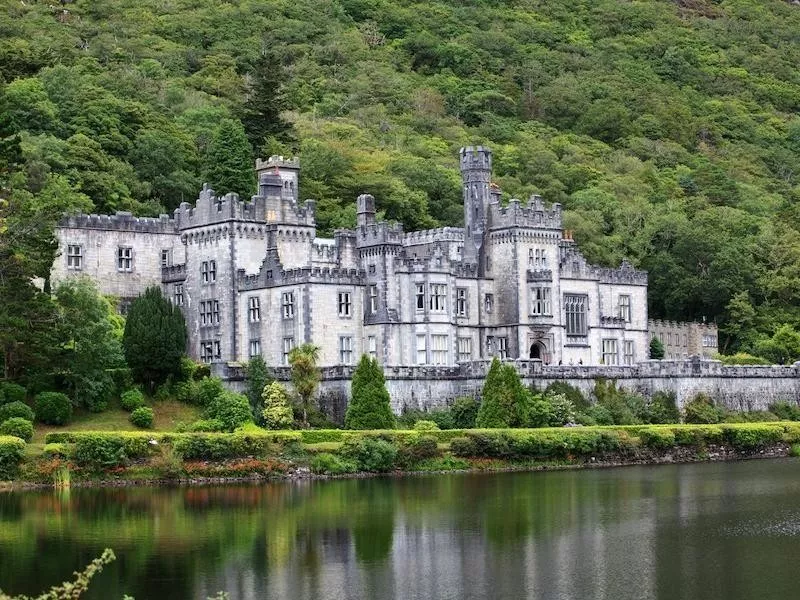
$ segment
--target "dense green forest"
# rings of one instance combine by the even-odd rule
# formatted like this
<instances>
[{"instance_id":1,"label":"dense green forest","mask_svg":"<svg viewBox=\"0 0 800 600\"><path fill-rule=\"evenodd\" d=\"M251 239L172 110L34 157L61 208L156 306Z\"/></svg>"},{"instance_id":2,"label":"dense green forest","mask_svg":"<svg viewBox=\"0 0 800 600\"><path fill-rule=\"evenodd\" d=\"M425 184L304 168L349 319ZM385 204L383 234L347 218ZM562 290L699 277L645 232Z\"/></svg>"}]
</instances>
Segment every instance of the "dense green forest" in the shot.
<instances>
[{"instance_id":1,"label":"dense green forest","mask_svg":"<svg viewBox=\"0 0 800 600\"><path fill-rule=\"evenodd\" d=\"M495 151L495 177L507 198L537 193L566 207L566 222L588 259L611 266L626 258L650 272L650 309L652 317L716 320L723 327L725 350L756 350L784 323L783 334L800 328L800 222L798 172L800 153L800 7L781 0L230 0L61 0L60 4L33 0L6 0L0 20L0 64L4 197L17 197L17 206L46 203L104 211L124 209L151 215L194 199L204 180L218 190L250 195L254 188L250 159L277 153L301 157L303 196L318 199L318 221L324 231L355 224L354 197L363 191L373 192L385 217L401 221L407 229L460 224L461 214L457 148L484 142Z\"/></svg>"}]
</instances>

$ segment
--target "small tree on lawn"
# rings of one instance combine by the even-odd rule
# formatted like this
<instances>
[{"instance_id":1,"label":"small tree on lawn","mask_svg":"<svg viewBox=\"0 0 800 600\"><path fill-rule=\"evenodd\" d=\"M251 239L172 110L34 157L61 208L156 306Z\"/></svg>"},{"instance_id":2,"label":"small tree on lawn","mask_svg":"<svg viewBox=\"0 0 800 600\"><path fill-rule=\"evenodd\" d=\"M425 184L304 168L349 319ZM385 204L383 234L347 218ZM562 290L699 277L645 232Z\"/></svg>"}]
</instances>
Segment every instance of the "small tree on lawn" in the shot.
<instances>
[{"instance_id":1,"label":"small tree on lawn","mask_svg":"<svg viewBox=\"0 0 800 600\"><path fill-rule=\"evenodd\" d=\"M299 397L303 418L303 426L308 428L308 411L311 405L311 401L318 388L321 377L317 364L319 357L319 347L309 343L305 343L291 350L289 357L289 362L291 369L291 380L295 390Z\"/></svg>"},{"instance_id":2,"label":"small tree on lawn","mask_svg":"<svg viewBox=\"0 0 800 600\"><path fill-rule=\"evenodd\" d=\"M261 417L262 396L266 388L272 381L266 364L264 360L261 356L255 356L249 360L245 368L246 388L246 394L249 400L254 414L260 423Z\"/></svg>"},{"instance_id":3,"label":"small tree on lawn","mask_svg":"<svg viewBox=\"0 0 800 600\"><path fill-rule=\"evenodd\" d=\"M276 381L264 388L262 396L264 408L262 414L264 425L267 429L277 430L290 428L294 422L294 418L292 409L288 394L284 386Z\"/></svg>"},{"instance_id":4,"label":"small tree on lawn","mask_svg":"<svg viewBox=\"0 0 800 600\"><path fill-rule=\"evenodd\" d=\"M664 358L665 352L664 346L658 337L653 337L650 342L649 349L649 355L650 359L655 359L659 360Z\"/></svg>"},{"instance_id":5,"label":"small tree on lawn","mask_svg":"<svg viewBox=\"0 0 800 600\"><path fill-rule=\"evenodd\" d=\"M385 385L385 381L382 369L376 359L363 354L353 376L351 400L346 411L345 426L349 429L392 429L395 424L395 418L390 405L390 397Z\"/></svg>"},{"instance_id":6,"label":"small tree on lawn","mask_svg":"<svg viewBox=\"0 0 800 600\"><path fill-rule=\"evenodd\" d=\"M154 286L147 289L144 294L133 301L127 317L122 341L125 357L135 380L146 386L151 392L171 375L178 377L181 372L181 359L186 349L186 329L183 315L179 309L162 296L161 290Z\"/></svg>"},{"instance_id":7,"label":"small tree on lawn","mask_svg":"<svg viewBox=\"0 0 800 600\"><path fill-rule=\"evenodd\" d=\"M531 394L523 385L515 368L509 364L503 364L495 357L486 378L482 393L482 400L476 420L476 426L480 428L492 428L525 427L530 425L531 411Z\"/></svg>"}]
</instances>

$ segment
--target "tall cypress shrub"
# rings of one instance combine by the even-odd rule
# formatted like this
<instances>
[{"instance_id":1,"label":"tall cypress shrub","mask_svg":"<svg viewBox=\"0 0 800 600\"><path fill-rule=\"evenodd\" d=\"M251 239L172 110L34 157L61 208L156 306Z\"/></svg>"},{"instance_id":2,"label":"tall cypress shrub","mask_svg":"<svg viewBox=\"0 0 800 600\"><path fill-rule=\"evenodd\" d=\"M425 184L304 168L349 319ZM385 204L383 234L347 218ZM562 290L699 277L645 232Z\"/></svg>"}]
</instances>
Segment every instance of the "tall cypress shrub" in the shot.
<instances>
[{"instance_id":1,"label":"tall cypress shrub","mask_svg":"<svg viewBox=\"0 0 800 600\"><path fill-rule=\"evenodd\" d=\"M123 337L123 348L126 360L135 380L147 386L151 392L171 375L177 377L181 374L181 357L185 354L187 334L183 315L179 309L162 296L161 291L157 286L147 288L143 295L132 302L126 321Z\"/></svg>"},{"instance_id":2,"label":"tall cypress shrub","mask_svg":"<svg viewBox=\"0 0 800 600\"><path fill-rule=\"evenodd\" d=\"M494 358L485 381L482 394L482 400L476 420L476 428L494 428L525 427L530 425L531 413L531 394L523 385L515 368L509 364L502 364L498 359Z\"/></svg>"},{"instance_id":3,"label":"tall cypress shrub","mask_svg":"<svg viewBox=\"0 0 800 600\"><path fill-rule=\"evenodd\" d=\"M349 429L392 429L395 424L395 418L390 405L390 397L385 385L385 380L383 372L377 360L363 354L353 376L351 400L348 406L345 417L345 426Z\"/></svg>"}]
</instances>

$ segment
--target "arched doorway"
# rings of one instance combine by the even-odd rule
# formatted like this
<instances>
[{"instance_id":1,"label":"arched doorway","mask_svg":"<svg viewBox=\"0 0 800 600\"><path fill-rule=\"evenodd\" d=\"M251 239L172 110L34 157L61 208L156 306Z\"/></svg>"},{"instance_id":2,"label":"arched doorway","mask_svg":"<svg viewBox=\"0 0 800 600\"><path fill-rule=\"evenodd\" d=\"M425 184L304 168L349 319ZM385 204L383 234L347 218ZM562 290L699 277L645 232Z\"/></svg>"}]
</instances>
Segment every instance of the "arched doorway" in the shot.
<instances>
[{"instance_id":1,"label":"arched doorway","mask_svg":"<svg viewBox=\"0 0 800 600\"><path fill-rule=\"evenodd\" d=\"M545 353L545 349L543 345L539 342L533 342L530 347L529 356L530 359L536 359L543 360Z\"/></svg>"}]
</instances>

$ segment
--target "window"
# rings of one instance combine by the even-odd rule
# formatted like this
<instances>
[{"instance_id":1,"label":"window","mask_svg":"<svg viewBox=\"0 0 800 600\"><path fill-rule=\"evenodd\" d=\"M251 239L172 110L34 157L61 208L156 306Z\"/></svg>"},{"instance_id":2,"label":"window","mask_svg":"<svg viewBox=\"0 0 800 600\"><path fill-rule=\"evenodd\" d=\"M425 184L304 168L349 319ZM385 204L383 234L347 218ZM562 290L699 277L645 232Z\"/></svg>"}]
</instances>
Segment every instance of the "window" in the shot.
<instances>
[{"instance_id":1,"label":"window","mask_svg":"<svg viewBox=\"0 0 800 600\"><path fill-rule=\"evenodd\" d=\"M376 272L376 265L372 264L371 263L368 267L368 270L369 274L375 274Z\"/></svg>"},{"instance_id":2,"label":"window","mask_svg":"<svg viewBox=\"0 0 800 600\"><path fill-rule=\"evenodd\" d=\"M703 347L717 347L717 339L715 335L703 335L702 339L702 343Z\"/></svg>"},{"instance_id":3,"label":"window","mask_svg":"<svg viewBox=\"0 0 800 600\"><path fill-rule=\"evenodd\" d=\"M448 364L448 335L431 335L431 363L435 365L444 365Z\"/></svg>"},{"instance_id":4,"label":"window","mask_svg":"<svg viewBox=\"0 0 800 600\"><path fill-rule=\"evenodd\" d=\"M501 360L508 358L508 339L505 337L498 337L497 340L498 355Z\"/></svg>"},{"instance_id":5,"label":"window","mask_svg":"<svg viewBox=\"0 0 800 600\"><path fill-rule=\"evenodd\" d=\"M216 260L206 261L202 262L201 267L201 277L202 283L207 284L216 282Z\"/></svg>"},{"instance_id":6,"label":"window","mask_svg":"<svg viewBox=\"0 0 800 600\"><path fill-rule=\"evenodd\" d=\"M634 342L630 340L626 340L623 344L624 364L627 365L634 365Z\"/></svg>"},{"instance_id":7,"label":"window","mask_svg":"<svg viewBox=\"0 0 800 600\"><path fill-rule=\"evenodd\" d=\"M369 285L369 313L374 315L377 311L378 305L377 286L375 285Z\"/></svg>"},{"instance_id":8,"label":"window","mask_svg":"<svg viewBox=\"0 0 800 600\"><path fill-rule=\"evenodd\" d=\"M446 312L446 304L447 286L443 284L431 284L430 287L430 299L429 297L430 309L433 312Z\"/></svg>"},{"instance_id":9,"label":"window","mask_svg":"<svg viewBox=\"0 0 800 600\"><path fill-rule=\"evenodd\" d=\"M162 268L164 267L168 267L172 265L172 249L161 249L161 264Z\"/></svg>"},{"instance_id":10,"label":"window","mask_svg":"<svg viewBox=\"0 0 800 600\"><path fill-rule=\"evenodd\" d=\"M133 269L133 249L130 247L118 247L117 254L117 270L123 272L131 272Z\"/></svg>"},{"instance_id":11,"label":"window","mask_svg":"<svg viewBox=\"0 0 800 600\"><path fill-rule=\"evenodd\" d=\"M618 365L617 340L613 339L602 339L602 362L606 365Z\"/></svg>"},{"instance_id":12,"label":"window","mask_svg":"<svg viewBox=\"0 0 800 600\"><path fill-rule=\"evenodd\" d=\"M567 336L587 336L587 320L586 316L587 310L587 297L583 295L566 294L564 298L566 321L566 332Z\"/></svg>"},{"instance_id":13,"label":"window","mask_svg":"<svg viewBox=\"0 0 800 600\"><path fill-rule=\"evenodd\" d=\"M485 268L486 272L490 272L491 270L491 257L488 255L486 255L485 260Z\"/></svg>"},{"instance_id":14,"label":"window","mask_svg":"<svg viewBox=\"0 0 800 600\"><path fill-rule=\"evenodd\" d=\"M493 309L493 294L486 294L485 297L485 311L487 314L491 314Z\"/></svg>"},{"instance_id":15,"label":"window","mask_svg":"<svg viewBox=\"0 0 800 600\"><path fill-rule=\"evenodd\" d=\"M200 342L200 357L202 362L209 363L215 360L219 360L221 357L221 349L219 341L213 341L208 340Z\"/></svg>"},{"instance_id":16,"label":"window","mask_svg":"<svg viewBox=\"0 0 800 600\"><path fill-rule=\"evenodd\" d=\"M687 334L684 333L683 336L683 346L686 347L687 347L688 338Z\"/></svg>"},{"instance_id":17,"label":"window","mask_svg":"<svg viewBox=\"0 0 800 600\"><path fill-rule=\"evenodd\" d=\"M249 355L252 359L252 357L261 356L261 343L260 339L254 339L249 341Z\"/></svg>"},{"instance_id":18,"label":"window","mask_svg":"<svg viewBox=\"0 0 800 600\"><path fill-rule=\"evenodd\" d=\"M460 317L467 317L467 288L456 288L456 315Z\"/></svg>"},{"instance_id":19,"label":"window","mask_svg":"<svg viewBox=\"0 0 800 600\"><path fill-rule=\"evenodd\" d=\"M548 287L536 287L531 289L531 298L532 302L531 311L531 315L551 315L551 289Z\"/></svg>"},{"instance_id":20,"label":"window","mask_svg":"<svg viewBox=\"0 0 800 600\"><path fill-rule=\"evenodd\" d=\"M82 261L83 257L82 252L82 246L78 245L68 245L67 252L67 269L82 270Z\"/></svg>"},{"instance_id":21,"label":"window","mask_svg":"<svg viewBox=\"0 0 800 600\"><path fill-rule=\"evenodd\" d=\"M173 293L174 301L175 306L184 306L184 289L182 283L178 283L174 285L174 295Z\"/></svg>"},{"instance_id":22,"label":"window","mask_svg":"<svg viewBox=\"0 0 800 600\"><path fill-rule=\"evenodd\" d=\"M419 365L423 365L427 363L427 357L426 336L423 334L418 334L416 337L416 353L417 357L416 362Z\"/></svg>"},{"instance_id":23,"label":"window","mask_svg":"<svg viewBox=\"0 0 800 600\"><path fill-rule=\"evenodd\" d=\"M424 311L425 305L425 286L421 283L416 283L416 311Z\"/></svg>"},{"instance_id":24,"label":"window","mask_svg":"<svg viewBox=\"0 0 800 600\"><path fill-rule=\"evenodd\" d=\"M341 336L339 339L340 361L341 364L348 365L352 364L353 360L353 338L350 336Z\"/></svg>"},{"instance_id":25,"label":"window","mask_svg":"<svg viewBox=\"0 0 800 600\"><path fill-rule=\"evenodd\" d=\"M459 362L468 361L472 360L472 339L469 337L459 337L457 341L457 345L458 359Z\"/></svg>"},{"instance_id":26,"label":"window","mask_svg":"<svg viewBox=\"0 0 800 600\"><path fill-rule=\"evenodd\" d=\"M673 333L669 332L667 334L667 345L672 345L672 334Z\"/></svg>"},{"instance_id":27,"label":"window","mask_svg":"<svg viewBox=\"0 0 800 600\"><path fill-rule=\"evenodd\" d=\"M294 337L284 337L283 340L283 364L288 366L289 362L289 355L292 350L295 346Z\"/></svg>"},{"instance_id":28,"label":"window","mask_svg":"<svg viewBox=\"0 0 800 600\"><path fill-rule=\"evenodd\" d=\"M626 322L631 322L631 297L628 295L619 295L618 312L618 316Z\"/></svg>"},{"instance_id":29,"label":"window","mask_svg":"<svg viewBox=\"0 0 800 600\"><path fill-rule=\"evenodd\" d=\"M295 314L295 309L294 292L284 292L282 295L282 307L283 311L282 314L284 319L293 319Z\"/></svg>"},{"instance_id":30,"label":"window","mask_svg":"<svg viewBox=\"0 0 800 600\"><path fill-rule=\"evenodd\" d=\"M535 264L535 258L534 249L529 249L528 256L528 260L529 266L534 266Z\"/></svg>"},{"instance_id":31,"label":"window","mask_svg":"<svg viewBox=\"0 0 800 600\"><path fill-rule=\"evenodd\" d=\"M547 263L546 255L546 251L545 249L541 249L541 253L540 257L541 265L542 267L546 267Z\"/></svg>"},{"instance_id":32,"label":"window","mask_svg":"<svg viewBox=\"0 0 800 600\"><path fill-rule=\"evenodd\" d=\"M375 336L368 336L367 344L368 348L368 353L372 358L376 358L377 354L377 344Z\"/></svg>"},{"instance_id":33,"label":"window","mask_svg":"<svg viewBox=\"0 0 800 600\"><path fill-rule=\"evenodd\" d=\"M248 314L250 323L255 323L260 321L260 301L259 297L255 296L251 296L248 300Z\"/></svg>"},{"instance_id":34,"label":"window","mask_svg":"<svg viewBox=\"0 0 800 600\"><path fill-rule=\"evenodd\" d=\"M351 317L351 296L349 292L338 292L338 313L340 317Z\"/></svg>"},{"instance_id":35,"label":"window","mask_svg":"<svg viewBox=\"0 0 800 600\"><path fill-rule=\"evenodd\" d=\"M219 300L206 300L200 302L199 310L200 314L200 322L201 326L214 325L218 325L220 320L219 315Z\"/></svg>"}]
</instances>

